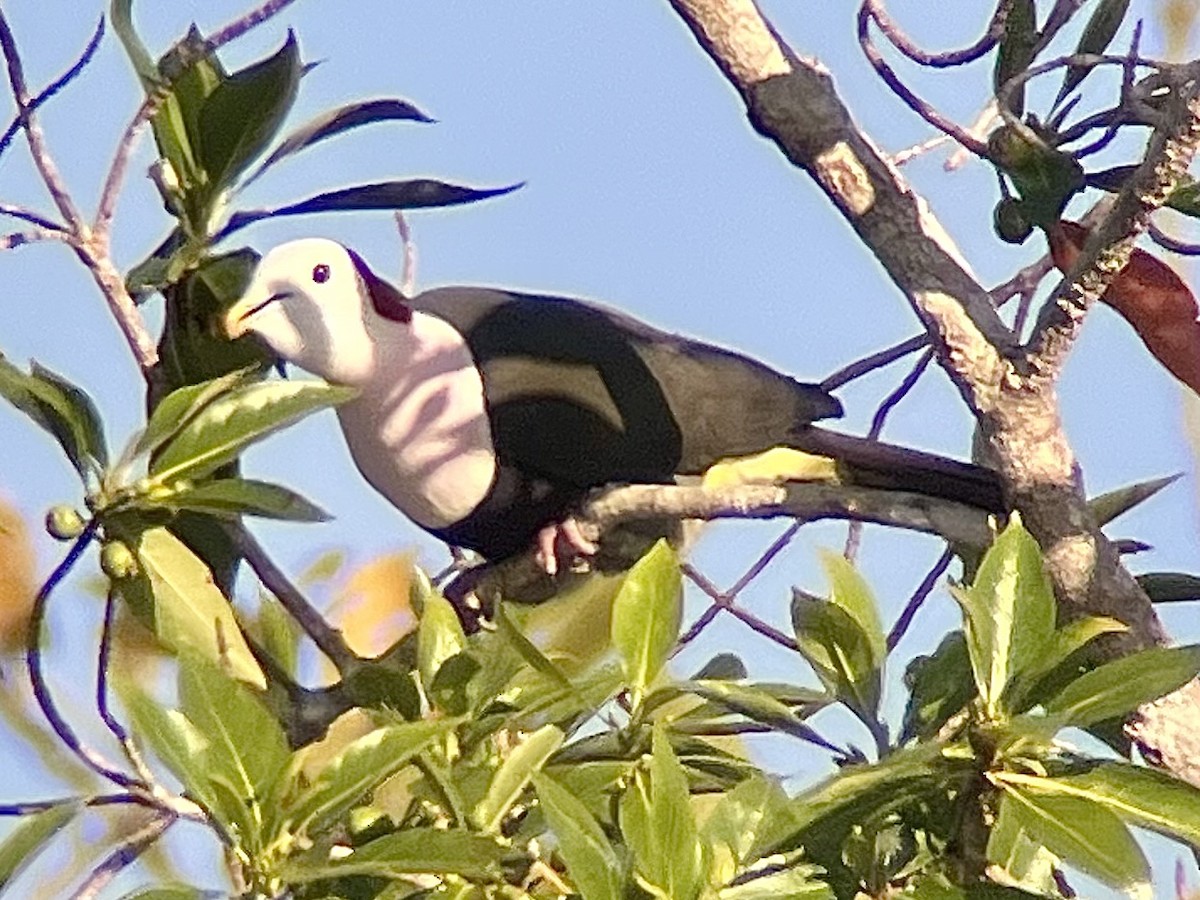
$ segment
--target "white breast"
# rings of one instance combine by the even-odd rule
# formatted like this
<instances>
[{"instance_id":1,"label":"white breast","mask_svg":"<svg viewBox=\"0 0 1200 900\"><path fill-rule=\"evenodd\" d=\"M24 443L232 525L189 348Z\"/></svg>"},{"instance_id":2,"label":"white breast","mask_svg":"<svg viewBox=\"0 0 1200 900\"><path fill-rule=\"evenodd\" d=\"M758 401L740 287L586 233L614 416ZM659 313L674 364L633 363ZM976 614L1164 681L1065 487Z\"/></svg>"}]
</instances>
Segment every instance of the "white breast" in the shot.
<instances>
[{"instance_id":1,"label":"white breast","mask_svg":"<svg viewBox=\"0 0 1200 900\"><path fill-rule=\"evenodd\" d=\"M380 322L377 346L381 349L372 378L357 398L339 407L339 416L353 459L367 480L398 508L417 523L432 528L445 527L463 519L483 500L492 485L497 463L486 411L481 376L461 335L444 320L418 311L409 323Z\"/></svg>"}]
</instances>

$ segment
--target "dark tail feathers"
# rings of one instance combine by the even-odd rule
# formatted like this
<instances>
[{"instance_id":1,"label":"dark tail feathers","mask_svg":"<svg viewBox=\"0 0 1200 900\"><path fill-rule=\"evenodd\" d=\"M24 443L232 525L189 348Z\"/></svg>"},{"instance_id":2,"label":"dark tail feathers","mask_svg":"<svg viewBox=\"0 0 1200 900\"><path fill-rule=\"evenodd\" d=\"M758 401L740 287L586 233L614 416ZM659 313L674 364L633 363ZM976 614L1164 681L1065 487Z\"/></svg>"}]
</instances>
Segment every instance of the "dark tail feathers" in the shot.
<instances>
[{"instance_id":1,"label":"dark tail feathers","mask_svg":"<svg viewBox=\"0 0 1200 900\"><path fill-rule=\"evenodd\" d=\"M998 513L1006 511L1000 479L995 472L984 467L925 452L807 426L796 431L793 444L797 449L835 459L845 467L847 481L860 486L914 492L933 497L955 501Z\"/></svg>"}]
</instances>

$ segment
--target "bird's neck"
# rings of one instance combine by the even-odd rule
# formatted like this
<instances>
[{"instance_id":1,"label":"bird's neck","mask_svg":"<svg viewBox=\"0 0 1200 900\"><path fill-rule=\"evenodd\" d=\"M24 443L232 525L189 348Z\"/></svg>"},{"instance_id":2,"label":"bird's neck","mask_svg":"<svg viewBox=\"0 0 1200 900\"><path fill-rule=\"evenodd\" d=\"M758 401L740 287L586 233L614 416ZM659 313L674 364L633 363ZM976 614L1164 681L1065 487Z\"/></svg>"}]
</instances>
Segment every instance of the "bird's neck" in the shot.
<instances>
[{"instance_id":1,"label":"bird's neck","mask_svg":"<svg viewBox=\"0 0 1200 900\"><path fill-rule=\"evenodd\" d=\"M480 372L463 336L441 318L416 311L408 324L378 318L368 323L375 351L371 373L359 384L360 396L339 408L339 417L355 462L369 482L418 524L437 529L456 523L469 514L486 495L494 479L496 460Z\"/></svg>"}]
</instances>

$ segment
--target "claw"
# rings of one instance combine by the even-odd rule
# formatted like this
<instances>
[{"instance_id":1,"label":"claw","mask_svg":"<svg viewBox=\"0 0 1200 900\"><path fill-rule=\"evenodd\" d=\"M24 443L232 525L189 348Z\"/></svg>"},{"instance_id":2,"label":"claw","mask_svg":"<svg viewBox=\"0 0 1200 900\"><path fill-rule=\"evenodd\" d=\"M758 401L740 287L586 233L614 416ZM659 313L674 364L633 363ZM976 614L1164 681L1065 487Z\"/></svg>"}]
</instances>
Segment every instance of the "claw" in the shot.
<instances>
[{"instance_id":1,"label":"claw","mask_svg":"<svg viewBox=\"0 0 1200 900\"><path fill-rule=\"evenodd\" d=\"M571 553L573 557L590 557L598 551L598 545L584 536L578 522L570 517L562 521L545 526L538 532L536 540L537 549L535 559L548 575L553 576L557 574L559 567L558 551L560 544Z\"/></svg>"}]
</instances>

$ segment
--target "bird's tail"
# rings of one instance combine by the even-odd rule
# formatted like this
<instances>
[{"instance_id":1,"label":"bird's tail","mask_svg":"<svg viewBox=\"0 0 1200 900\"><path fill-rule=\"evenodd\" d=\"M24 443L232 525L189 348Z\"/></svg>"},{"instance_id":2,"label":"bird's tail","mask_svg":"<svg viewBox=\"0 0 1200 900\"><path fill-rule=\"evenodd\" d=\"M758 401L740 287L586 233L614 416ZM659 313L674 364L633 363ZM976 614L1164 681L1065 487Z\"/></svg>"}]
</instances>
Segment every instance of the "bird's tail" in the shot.
<instances>
[{"instance_id":1,"label":"bird's tail","mask_svg":"<svg viewBox=\"0 0 1200 900\"><path fill-rule=\"evenodd\" d=\"M808 425L795 433L794 446L806 452L832 458L838 462L847 481L860 486L913 492L933 497L960 502L994 512L1004 512L1006 508L1000 479L995 472L987 468L934 454L813 427Z\"/></svg>"}]
</instances>

